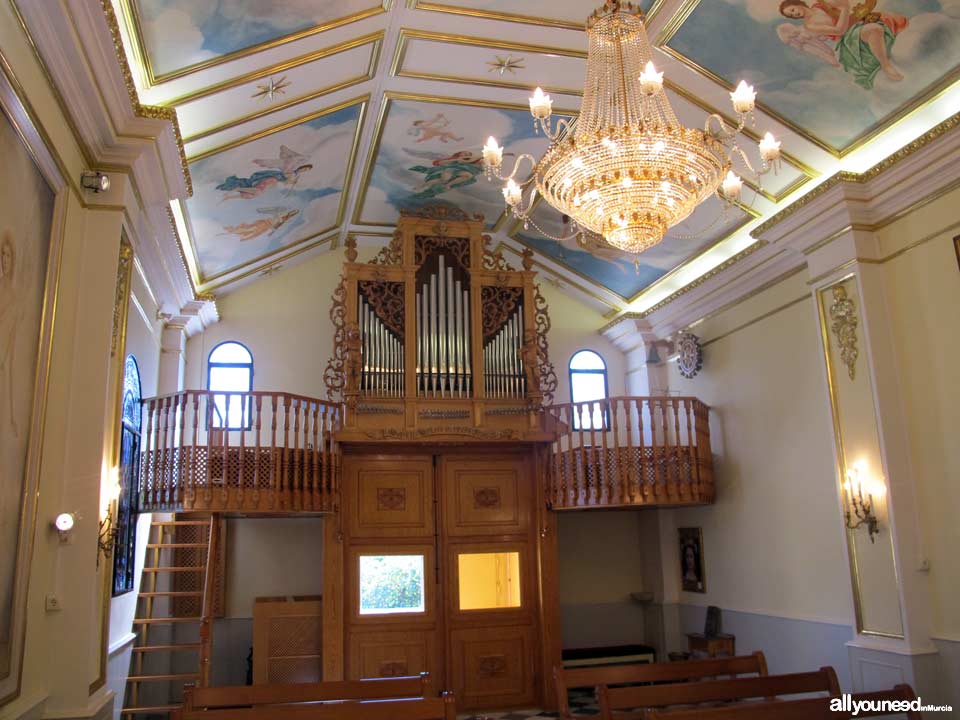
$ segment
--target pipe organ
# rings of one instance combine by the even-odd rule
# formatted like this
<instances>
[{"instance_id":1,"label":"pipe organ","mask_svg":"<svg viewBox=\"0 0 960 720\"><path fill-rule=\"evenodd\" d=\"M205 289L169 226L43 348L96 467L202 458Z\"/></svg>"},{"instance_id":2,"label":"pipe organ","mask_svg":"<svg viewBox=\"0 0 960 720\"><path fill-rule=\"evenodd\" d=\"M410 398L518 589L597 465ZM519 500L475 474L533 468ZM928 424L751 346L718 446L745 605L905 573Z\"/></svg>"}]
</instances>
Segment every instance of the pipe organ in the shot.
<instances>
[{"instance_id":1,"label":"pipe organ","mask_svg":"<svg viewBox=\"0 0 960 720\"><path fill-rule=\"evenodd\" d=\"M482 218L470 217L455 208L432 207L402 216L392 240L372 261L360 264L354 239L348 239L344 271L330 312L335 326L335 350L324 375L329 397L345 401L344 440L400 439L430 435L506 439L539 439L545 432L542 406L556 388L556 377L548 358L546 333L550 321L532 269L532 253L523 253L523 269L513 270L500 253L490 250Z\"/></svg>"}]
</instances>

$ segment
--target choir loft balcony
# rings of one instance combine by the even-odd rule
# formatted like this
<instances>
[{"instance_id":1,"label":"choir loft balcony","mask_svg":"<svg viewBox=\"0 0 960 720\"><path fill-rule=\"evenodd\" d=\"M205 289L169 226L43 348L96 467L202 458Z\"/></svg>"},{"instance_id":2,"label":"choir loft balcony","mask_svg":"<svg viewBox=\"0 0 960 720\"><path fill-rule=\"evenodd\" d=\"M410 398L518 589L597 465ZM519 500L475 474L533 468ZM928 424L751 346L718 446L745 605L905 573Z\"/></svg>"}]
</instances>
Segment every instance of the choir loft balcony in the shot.
<instances>
[{"instance_id":1,"label":"choir loft balcony","mask_svg":"<svg viewBox=\"0 0 960 720\"><path fill-rule=\"evenodd\" d=\"M338 511L342 452L364 452L363 444L351 443L350 420L346 405L284 392L267 391L236 393L191 390L144 400L139 504L142 511L185 511L255 513L329 513ZM492 437L507 438L496 445L521 445L541 456L539 482L544 503L554 511L712 504L715 495L708 418L709 408L694 397L665 397L617 397L599 401L550 405L536 412L539 443L514 433L497 432L496 426L513 421L512 417L473 411L444 420L441 427L432 427L432 421L415 419L407 431L380 436L373 450L450 445L490 445Z\"/></svg>"}]
</instances>

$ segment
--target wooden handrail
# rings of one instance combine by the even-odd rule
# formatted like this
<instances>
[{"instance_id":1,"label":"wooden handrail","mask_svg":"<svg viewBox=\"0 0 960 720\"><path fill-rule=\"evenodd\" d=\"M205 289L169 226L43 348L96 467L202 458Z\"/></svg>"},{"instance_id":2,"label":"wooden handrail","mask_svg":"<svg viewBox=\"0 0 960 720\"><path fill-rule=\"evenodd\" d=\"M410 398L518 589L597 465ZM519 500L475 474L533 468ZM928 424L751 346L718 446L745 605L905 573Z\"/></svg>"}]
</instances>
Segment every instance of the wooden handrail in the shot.
<instances>
[{"instance_id":1,"label":"wooden handrail","mask_svg":"<svg viewBox=\"0 0 960 720\"><path fill-rule=\"evenodd\" d=\"M544 409L558 438L553 445L553 461L550 465L549 496L553 509L663 505L707 504L714 500L713 467L709 436L709 407L697 398L688 396L618 396L600 400L552 405Z\"/></svg>"},{"instance_id":2,"label":"wooden handrail","mask_svg":"<svg viewBox=\"0 0 960 720\"><path fill-rule=\"evenodd\" d=\"M224 392L205 390L188 390L142 400L143 425L146 429L141 449L141 510L214 511L290 511L327 512L333 510L332 478L336 452L335 433L342 428L343 405L293 393L274 391Z\"/></svg>"},{"instance_id":3,"label":"wooden handrail","mask_svg":"<svg viewBox=\"0 0 960 720\"><path fill-rule=\"evenodd\" d=\"M207 560L204 579L200 631L200 676L199 681L200 687L208 687L210 682L210 667L212 654L213 630L213 620L215 599L217 558L219 551L219 529L220 523L217 515L211 515Z\"/></svg>"}]
</instances>

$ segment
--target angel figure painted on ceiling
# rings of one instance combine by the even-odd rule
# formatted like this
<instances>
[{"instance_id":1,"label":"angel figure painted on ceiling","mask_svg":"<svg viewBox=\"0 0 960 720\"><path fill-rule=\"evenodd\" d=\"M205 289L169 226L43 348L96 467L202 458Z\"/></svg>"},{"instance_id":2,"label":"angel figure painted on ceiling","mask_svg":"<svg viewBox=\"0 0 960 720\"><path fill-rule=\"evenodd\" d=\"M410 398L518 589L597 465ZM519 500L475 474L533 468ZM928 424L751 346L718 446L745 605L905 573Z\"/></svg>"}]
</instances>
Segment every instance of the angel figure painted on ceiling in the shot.
<instances>
[{"instance_id":1,"label":"angel figure painted on ceiling","mask_svg":"<svg viewBox=\"0 0 960 720\"><path fill-rule=\"evenodd\" d=\"M299 214L299 210L282 207L257 208L257 212L269 216L250 222L229 226L225 226L223 235L237 235L241 241L253 240L264 235L271 236L293 218Z\"/></svg>"},{"instance_id":2,"label":"angel figure painted on ceiling","mask_svg":"<svg viewBox=\"0 0 960 720\"><path fill-rule=\"evenodd\" d=\"M449 130L450 122L443 113L439 113L429 120L419 120L413 121L408 132L409 135L418 136L415 142L419 144L436 138L441 142L445 144L452 140L456 142L460 142L464 139L455 135L453 131Z\"/></svg>"},{"instance_id":3,"label":"angel figure painted on ceiling","mask_svg":"<svg viewBox=\"0 0 960 720\"><path fill-rule=\"evenodd\" d=\"M822 60L851 74L858 85L869 90L873 89L875 78L881 70L891 81L899 82L904 76L889 57L898 34L909 25L908 18L900 14L876 11L877 0L864 0L851 7L850 0L817 0L808 4L805 0L782 0L779 7L781 15L792 20L801 20L803 25L781 24L777 29L778 35L783 42Z\"/></svg>"},{"instance_id":4,"label":"angel figure painted on ceiling","mask_svg":"<svg viewBox=\"0 0 960 720\"><path fill-rule=\"evenodd\" d=\"M409 168L411 171L424 174L424 181L414 189L413 197L422 200L430 199L454 189L472 185L483 171L482 156L469 150L464 150L445 156L434 153L406 149L406 152L413 156L431 160L430 165L419 165Z\"/></svg>"},{"instance_id":5,"label":"angel figure painted on ceiling","mask_svg":"<svg viewBox=\"0 0 960 720\"><path fill-rule=\"evenodd\" d=\"M215 188L226 193L220 202L234 199L248 200L258 197L272 188L284 186L285 190L284 195L289 195L297 184L302 174L313 169L313 165L308 162L308 157L291 149L285 145L281 145L278 158L254 159L253 164L269 169L257 171L248 177L230 176Z\"/></svg>"}]
</instances>

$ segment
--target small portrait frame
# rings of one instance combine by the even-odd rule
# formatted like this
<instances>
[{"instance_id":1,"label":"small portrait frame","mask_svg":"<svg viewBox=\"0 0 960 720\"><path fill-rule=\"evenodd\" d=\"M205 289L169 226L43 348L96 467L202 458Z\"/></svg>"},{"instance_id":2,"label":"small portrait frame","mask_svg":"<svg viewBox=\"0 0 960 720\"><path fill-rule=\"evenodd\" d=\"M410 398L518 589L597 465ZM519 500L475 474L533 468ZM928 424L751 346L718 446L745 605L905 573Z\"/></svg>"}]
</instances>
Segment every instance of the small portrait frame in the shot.
<instances>
[{"instance_id":1,"label":"small portrait frame","mask_svg":"<svg viewBox=\"0 0 960 720\"><path fill-rule=\"evenodd\" d=\"M702 528L698 527L691 528L678 528L678 537L680 568L681 589L686 592L706 593L705 565Z\"/></svg>"}]
</instances>

